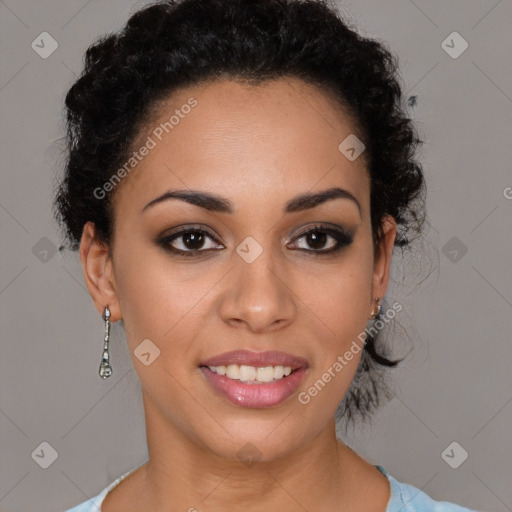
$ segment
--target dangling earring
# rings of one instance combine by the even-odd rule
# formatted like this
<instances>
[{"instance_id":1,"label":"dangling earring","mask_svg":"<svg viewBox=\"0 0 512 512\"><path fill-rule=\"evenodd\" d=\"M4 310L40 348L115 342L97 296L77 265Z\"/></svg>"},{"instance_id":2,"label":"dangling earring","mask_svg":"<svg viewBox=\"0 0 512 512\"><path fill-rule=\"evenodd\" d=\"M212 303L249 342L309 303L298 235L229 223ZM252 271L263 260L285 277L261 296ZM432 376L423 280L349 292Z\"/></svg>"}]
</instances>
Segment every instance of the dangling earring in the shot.
<instances>
[{"instance_id":1,"label":"dangling earring","mask_svg":"<svg viewBox=\"0 0 512 512\"><path fill-rule=\"evenodd\" d=\"M108 306L106 306L103 313L103 318L105 322L105 327L104 344L102 358L101 363L99 369L99 374L101 378L106 379L111 376L113 372L112 368L110 364L109 344L110 332L110 316L111 314Z\"/></svg>"},{"instance_id":2,"label":"dangling earring","mask_svg":"<svg viewBox=\"0 0 512 512\"><path fill-rule=\"evenodd\" d=\"M377 310L375 313L373 309L372 308L371 318L373 319L379 316L379 315L381 311L381 305L379 304L378 303L380 299L379 297L376 297L375 300L377 304Z\"/></svg>"}]
</instances>

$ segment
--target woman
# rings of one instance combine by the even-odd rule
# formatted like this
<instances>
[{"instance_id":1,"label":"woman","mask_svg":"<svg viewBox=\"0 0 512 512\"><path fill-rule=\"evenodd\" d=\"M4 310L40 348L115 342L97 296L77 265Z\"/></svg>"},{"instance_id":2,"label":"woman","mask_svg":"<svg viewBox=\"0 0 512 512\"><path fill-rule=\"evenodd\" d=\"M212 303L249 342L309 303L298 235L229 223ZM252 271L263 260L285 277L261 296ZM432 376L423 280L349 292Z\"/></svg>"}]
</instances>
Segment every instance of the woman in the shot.
<instances>
[{"instance_id":1,"label":"woman","mask_svg":"<svg viewBox=\"0 0 512 512\"><path fill-rule=\"evenodd\" d=\"M367 331L367 321L389 320L402 305L383 306L394 247L407 247L409 231L421 234L425 188L421 165L412 157L419 138L402 110L395 58L380 44L355 34L326 4L318 1L182 0L155 3L134 14L121 32L104 37L87 50L85 71L67 94L69 160L56 200L56 212L72 249L79 249L88 291L105 323L105 338L99 374L106 379L113 373L108 347L110 322L121 321L142 388L149 460L71 511L313 511L468 511L454 504L434 501L418 489L394 479L382 466L371 465L336 437L335 420L347 422L370 414L387 395L382 371L397 364L377 342L379 328Z\"/></svg>"}]
</instances>

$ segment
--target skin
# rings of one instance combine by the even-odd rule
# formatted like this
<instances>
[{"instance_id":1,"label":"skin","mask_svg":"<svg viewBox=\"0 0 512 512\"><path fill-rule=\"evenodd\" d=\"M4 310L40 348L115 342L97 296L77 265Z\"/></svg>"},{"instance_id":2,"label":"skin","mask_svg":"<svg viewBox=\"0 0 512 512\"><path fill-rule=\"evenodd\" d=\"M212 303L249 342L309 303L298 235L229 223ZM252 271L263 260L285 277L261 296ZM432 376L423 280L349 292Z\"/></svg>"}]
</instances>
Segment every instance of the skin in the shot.
<instances>
[{"instance_id":1,"label":"skin","mask_svg":"<svg viewBox=\"0 0 512 512\"><path fill-rule=\"evenodd\" d=\"M370 219L370 183L363 155L351 162L338 150L339 143L356 130L350 118L321 90L297 79L285 78L254 87L227 80L199 85L176 91L157 108L157 116L140 135L137 148L155 128L192 96L199 102L117 187L114 204L115 227L110 249L96 238L92 222L85 225L79 250L87 286L100 315L108 304L113 322L123 319L134 368L141 382L150 461L121 482L104 499L102 512L154 510L243 511L385 511L391 492L386 477L335 437L334 413L356 373L360 352L305 406L298 401L297 394L310 388L364 330L376 299L385 295L397 225L392 217L383 218L384 236L374 252ZM197 365L213 355L241 348L257 351L280 350L306 358L309 369L298 390L282 404L267 409L243 408L230 403L210 387ZM213 250L190 257L173 255L155 242L160 236L181 225L201 224L215 235L215 242L207 238L202 248ZM169 190L204 190L232 201L234 214L212 212L180 200L166 200L140 213L147 203ZM353 242L336 253L315 256L312 251L334 246L334 238L316 246L306 237L296 238L320 221L354 232ZM339 197L305 211L283 214L283 204L299 194L324 190L338 186L351 192L361 204L361 213L354 202ZM248 235L254 238L264 250L256 260L248 264L235 250ZM149 339L160 349L160 356L145 367L133 352L144 339ZM236 454L249 442L258 448L261 459L249 468ZM192 248L181 236L171 244L183 251Z\"/></svg>"}]
</instances>

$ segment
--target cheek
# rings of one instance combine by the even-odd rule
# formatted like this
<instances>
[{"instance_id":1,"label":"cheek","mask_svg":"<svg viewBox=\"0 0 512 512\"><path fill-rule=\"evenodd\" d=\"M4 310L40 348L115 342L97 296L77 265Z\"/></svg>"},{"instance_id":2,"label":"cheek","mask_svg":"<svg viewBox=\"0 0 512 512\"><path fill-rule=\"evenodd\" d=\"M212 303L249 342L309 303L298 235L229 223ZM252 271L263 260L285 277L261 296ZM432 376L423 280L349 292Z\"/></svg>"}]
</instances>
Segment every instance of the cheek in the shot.
<instances>
[{"instance_id":1,"label":"cheek","mask_svg":"<svg viewBox=\"0 0 512 512\"><path fill-rule=\"evenodd\" d=\"M339 264L315 273L308 275L308 279L303 282L301 294L310 309L314 313L313 317L320 327L322 332L332 340L338 350L342 350L344 343L364 330L370 313L371 307L372 261L361 254L354 254Z\"/></svg>"},{"instance_id":2,"label":"cheek","mask_svg":"<svg viewBox=\"0 0 512 512\"><path fill-rule=\"evenodd\" d=\"M219 277L213 268L207 271L202 270L199 277L193 263L176 265L161 252L141 248L142 244L131 246L126 242L115 257L116 281L118 294L129 344L132 351L143 339L150 338L167 351L175 352L187 349L178 341L194 338L201 319L211 315L209 308L216 309L214 295L210 293ZM298 269L293 280L291 300L296 301L298 313L296 320L301 324L309 316L309 321L315 323L320 337L326 340L326 352L332 355L344 352L344 347L365 328L370 309L371 274L372 262L367 244L360 240L358 244L366 247L355 247L330 265L313 262ZM173 347L168 347L171 338Z\"/></svg>"},{"instance_id":3,"label":"cheek","mask_svg":"<svg viewBox=\"0 0 512 512\"><path fill-rule=\"evenodd\" d=\"M317 347L314 351L314 362L309 375L304 402L311 400L322 402L326 410L333 411L342 399L351 383L358 367L364 345L364 334L369 318L371 307L372 260L364 257L352 257L322 276L315 274L309 285L310 293L307 300L308 306L311 311L308 315L318 328L313 330L317 332Z\"/></svg>"},{"instance_id":4,"label":"cheek","mask_svg":"<svg viewBox=\"0 0 512 512\"><path fill-rule=\"evenodd\" d=\"M155 343L160 350L163 360L186 352L193 343L202 324L201 320L213 306L211 302L213 296L209 293L215 284L216 279L193 272L192 264L185 269L181 269L162 254L149 251L143 257L127 250L128 257L121 256L116 263L118 271L117 289L125 325L128 344L132 353L142 340L149 339Z\"/></svg>"},{"instance_id":5,"label":"cheek","mask_svg":"<svg viewBox=\"0 0 512 512\"><path fill-rule=\"evenodd\" d=\"M125 250L119 248L119 255L116 260L116 282L118 296L126 330L128 342L132 351L136 344L147 338L157 340L161 338L163 333L172 327L175 309L170 306L172 302L179 303L180 299L179 286L175 287L171 281L169 276L162 267L162 258L158 259L151 257L151 253L141 254L134 248L125 247Z\"/></svg>"}]
</instances>

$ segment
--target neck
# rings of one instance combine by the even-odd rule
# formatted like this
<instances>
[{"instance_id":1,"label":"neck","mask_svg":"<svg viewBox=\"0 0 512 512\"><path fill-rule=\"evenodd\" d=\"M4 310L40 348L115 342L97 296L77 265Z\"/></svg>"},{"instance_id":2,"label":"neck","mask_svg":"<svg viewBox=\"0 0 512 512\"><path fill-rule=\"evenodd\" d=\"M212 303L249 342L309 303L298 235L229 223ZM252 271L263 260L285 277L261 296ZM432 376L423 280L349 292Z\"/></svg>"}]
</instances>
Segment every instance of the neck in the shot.
<instances>
[{"instance_id":1,"label":"neck","mask_svg":"<svg viewBox=\"0 0 512 512\"><path fill-rule=\"evenodd\" d=\"M219 456L193 439L193 434L187 435L177 429L158 413L154 403L143 394L146 417L146 430L149 454L149 462L144 466L143 495L139 497L145 504L144 508L156 511L165 510L181 510L193 512L207 510L211 512L228 510L235 502L238 509L248 512L267 510L314 511L333 510L357 510L356 500L364 497L359 479L362 474L363 464L372 467L336 438L334 420L314 438L296 450L277 459L261 460L256 456L252 462L246 457L227 459ZM247 453L252 452L248 446Z\"/></svg>"}]
</instances>

